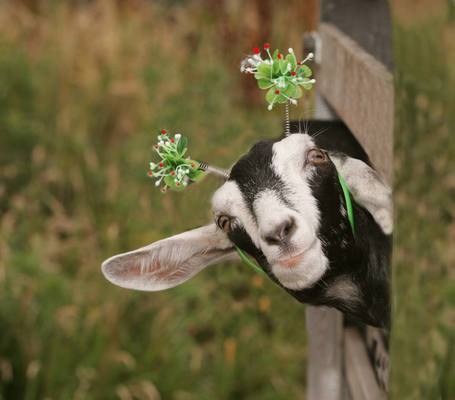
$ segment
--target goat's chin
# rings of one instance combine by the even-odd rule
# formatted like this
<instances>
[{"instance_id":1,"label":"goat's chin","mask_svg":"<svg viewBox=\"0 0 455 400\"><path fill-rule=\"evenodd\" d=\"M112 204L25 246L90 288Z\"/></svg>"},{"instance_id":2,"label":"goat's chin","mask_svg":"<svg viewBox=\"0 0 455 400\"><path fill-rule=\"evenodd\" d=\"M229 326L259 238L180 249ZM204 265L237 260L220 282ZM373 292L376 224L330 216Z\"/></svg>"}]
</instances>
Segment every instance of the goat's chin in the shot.
<instances>
[{"instance_id":1,"label":"goat's chin","mask_svg":"<svg viewBox=\"0 0 455 400\"><path fill-rule=\"evenodd\" d=\"M286 288L292 290L300 290L312 287L314 284L322 278L328 268L329 264L328 260L323 253L319 239L314 246L306 252L300 261L291 267L276 263L272 264L272 271L280 283Z\"/></svg>"}]
</instances>

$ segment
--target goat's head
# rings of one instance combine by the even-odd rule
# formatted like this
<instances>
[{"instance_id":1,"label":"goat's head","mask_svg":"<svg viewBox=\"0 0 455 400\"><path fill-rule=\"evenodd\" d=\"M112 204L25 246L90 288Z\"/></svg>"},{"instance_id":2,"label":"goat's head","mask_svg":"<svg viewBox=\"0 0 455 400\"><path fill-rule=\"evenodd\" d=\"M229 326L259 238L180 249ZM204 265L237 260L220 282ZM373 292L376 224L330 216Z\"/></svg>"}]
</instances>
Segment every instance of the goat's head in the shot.
<instances>
[{"instance_id":1,"label":"goat's head","mask_svg":"<svg viewBox=\"0 0 455 400\"><path fill-rule=\"evenodd\" d=\"M232 167L229 178L215 193L212 200L214 223L157 242L137 250L112 257L103 263L103 271L108 280L122 287L154 291L173 287L189 279L206 266L228 259L236 259L236 246L251 255L268 275L277 283L300 300L316 304L331 304L345 311L352 310L361 290L354 284L353 262L365 262L363 253L360 260L353 261L358 245L348 220L343 193L338 178L338 172L344 176L356 201L361 205L380 234L388 235L391 230L390 192L369 166L362 161L331 153L317 147L313 138L306 134L294 134L277 141L260 141Z\"/></svg>"}]
</instances>

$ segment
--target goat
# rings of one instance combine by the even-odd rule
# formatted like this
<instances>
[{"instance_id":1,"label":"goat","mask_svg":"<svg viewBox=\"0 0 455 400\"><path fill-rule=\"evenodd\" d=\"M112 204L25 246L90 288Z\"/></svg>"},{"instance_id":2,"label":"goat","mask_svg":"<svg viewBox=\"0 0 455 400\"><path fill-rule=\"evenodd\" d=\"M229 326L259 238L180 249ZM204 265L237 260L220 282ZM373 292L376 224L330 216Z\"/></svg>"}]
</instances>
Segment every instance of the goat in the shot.
<instances>
[{"instance_id":1,"label":"goat","mask_svg":"<svg viewBox=\"0 0 455 400\"><path fill-rule=\"evenodd\" d=\"M315 132L301 132L293 121L290 135L276 140L265 140L257 143L232 166L228 179L215 192L212 199L213 223L171 237L130 252L111 257L102 264L102 270L106 278L114 284L127 288L149 291L163 290L181 284L206 267L230 259L238 259L236 247L249 254L272 280L300 302L334 307L342 311L349 319L388 330L390 318L389 285L389 266L391 250L392 216L391 191L373 168L367 155L341 122L314 121L311 125ZM344 178L353 198L354 230L349 223L347 207L338 175ZM316 132L321 126L327 130L320 134Z\"/></svg>"}]
</instances>

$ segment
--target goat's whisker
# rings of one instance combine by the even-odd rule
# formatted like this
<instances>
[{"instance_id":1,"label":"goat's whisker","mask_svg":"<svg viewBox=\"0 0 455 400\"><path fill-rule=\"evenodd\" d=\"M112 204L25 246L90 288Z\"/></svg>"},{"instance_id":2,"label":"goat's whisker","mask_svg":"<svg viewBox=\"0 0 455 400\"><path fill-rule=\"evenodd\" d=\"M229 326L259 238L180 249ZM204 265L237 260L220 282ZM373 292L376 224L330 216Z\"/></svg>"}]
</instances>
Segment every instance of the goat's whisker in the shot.
<instances>
[{"instance_id":1,"label":"goat's whisker","mask_svg":"<svg viewBox=\"0 0 455 400\"><path fill-rule=\"evenodd\" d=\"M319 136L328 131L328 128L324 128L322 129L321 129L317 132L316 132L314 136L311 137L314 139L315 139Z\"/></svg>"}]
</instances>

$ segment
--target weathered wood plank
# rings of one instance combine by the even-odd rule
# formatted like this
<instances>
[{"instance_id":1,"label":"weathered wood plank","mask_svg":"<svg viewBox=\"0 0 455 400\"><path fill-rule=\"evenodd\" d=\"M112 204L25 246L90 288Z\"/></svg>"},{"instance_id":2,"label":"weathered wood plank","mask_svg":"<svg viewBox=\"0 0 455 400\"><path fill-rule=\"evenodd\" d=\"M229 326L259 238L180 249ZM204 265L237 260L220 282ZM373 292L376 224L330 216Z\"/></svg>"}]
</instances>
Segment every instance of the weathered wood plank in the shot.
<instances>
[{"instance_id":1,"label":"weathered wood plank","mask_svg":"<svg viewBox=\"0 0 455 400\"><path fill-rule=\"evenodd\" d=\"M341 400L343 389L342 362L342 353L343 331L342 314L338 311L332 308L322 307L306 306L306 323L308 334L308 369L307 400Z\"/></svg>"},{"instance_id":2,"label":"weathered wood plank","mask_svg":"<svg viewBox=\"0 0 455 400\"><path fill-rule=\"evenodd\" d=\"M377 328L367 325L365 335L367 349L371 359L374 356L373 363L380 386L388 392L389 367L390 369L389 360L389 352L387 346L387 342L388 338L384 336L383 331Z\"/></svg>"},{"instance_id":3,"label":"weathered wood plank","mask_svg":"<svg viewBox=\"0 0 455 400\"><path fill-rule=\"evenodd\" d=\"M354 41L377 60L384 64L389 70L393 70L392 26L389 2L388 0L321 0L320 5L321 21L325 23L330 23L335 26Z\"/></svg>"},{"instance_id":4,"label":"weathered wood plank","mask_svg":"<svg viewBox=\"0 0 455 400\"><path fill-rule=\"evenodd\" d=\"M322 43L321 64L318 73L318 86L322 95L338 115L352 131L369 155L374 165L387 181L391 184L393 169L392 161L393 153L394 90L393 85L393 76L385 66L368 53L349 37L333 25L322 23L319 30Z\"/></svg>"},{"instance_id":5,"label":"weathered wood plank","mask_svg":"<svg viewBox=\"0 0 455 400\"><path fill-rule=\"evenodd\" d=\"M345 366L345 374L352 400L383 400L387 398L385 392L380 389L376 380L371 363L366 350L365 343L356 328L346 328L344 332Z\"/></svg>"},{"instance_id":6,"label":"weathered wood plank","mask_svg":"<svg viewBox=\"0 0 455 400\"><path fill-rule=\"evenodd\" d=\"M343 400L343 373L342 366L343 350L342 346L343 340L343 317L341 313L335 309L324 307L318 307L306 305L306 323L308 336L307 393L306 399L311 400L319 400L323 399L332 400ZM315 118L320 119L333 120L335 116L322 97L316 92Z\"/></svg>"}]
</instances>

